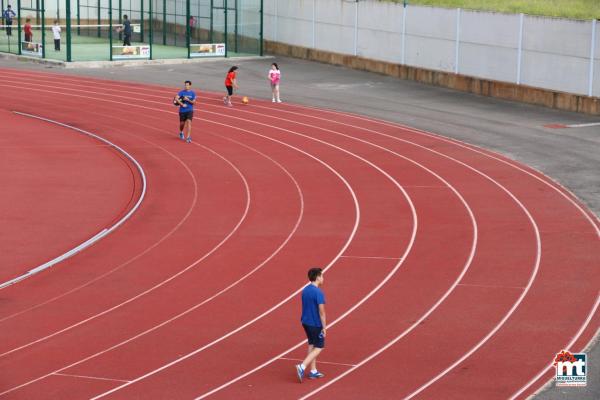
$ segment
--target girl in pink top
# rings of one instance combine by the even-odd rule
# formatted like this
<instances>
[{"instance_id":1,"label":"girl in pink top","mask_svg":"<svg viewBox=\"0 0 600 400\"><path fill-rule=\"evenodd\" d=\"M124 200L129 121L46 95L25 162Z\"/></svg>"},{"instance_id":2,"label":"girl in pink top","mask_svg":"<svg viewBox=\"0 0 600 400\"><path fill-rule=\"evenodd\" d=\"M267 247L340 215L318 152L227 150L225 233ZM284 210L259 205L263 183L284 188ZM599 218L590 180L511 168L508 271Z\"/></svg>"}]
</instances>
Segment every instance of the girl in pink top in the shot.
<instances>
[{"instance_id":1,"label":"girl in pink top","mask_svg":"<svg viewBox=\"0 0 600 400\"><path fill-rule=\"evenodd\" d=\"M281 102L280 98L279 85L281 77L281 74L277 63L273 63L269 71L268 76L270 83L272 91L272 102L282 103Z\"/></svg>"}]
</instances>

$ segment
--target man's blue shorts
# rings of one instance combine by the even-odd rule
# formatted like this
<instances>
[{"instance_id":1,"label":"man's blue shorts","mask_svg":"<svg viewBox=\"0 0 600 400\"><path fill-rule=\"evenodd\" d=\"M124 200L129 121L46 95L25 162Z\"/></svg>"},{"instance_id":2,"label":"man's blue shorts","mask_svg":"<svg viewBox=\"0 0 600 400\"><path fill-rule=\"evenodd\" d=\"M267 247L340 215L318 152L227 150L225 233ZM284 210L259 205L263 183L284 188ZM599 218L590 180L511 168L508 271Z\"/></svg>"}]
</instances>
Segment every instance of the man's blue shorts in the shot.
<instances>
[{"instance_id":1,"label":"man's blue shorts","mask_svg":"<svg viewBox=\"0 0 600 400\"><path fill-rule=\"evenodd\" d=\"M323 336L321 327L316 327L302 324L307 336L309 345L312 345L317 348L324 348L325 343L325 339Z\"/></svg>"}]
</instances>

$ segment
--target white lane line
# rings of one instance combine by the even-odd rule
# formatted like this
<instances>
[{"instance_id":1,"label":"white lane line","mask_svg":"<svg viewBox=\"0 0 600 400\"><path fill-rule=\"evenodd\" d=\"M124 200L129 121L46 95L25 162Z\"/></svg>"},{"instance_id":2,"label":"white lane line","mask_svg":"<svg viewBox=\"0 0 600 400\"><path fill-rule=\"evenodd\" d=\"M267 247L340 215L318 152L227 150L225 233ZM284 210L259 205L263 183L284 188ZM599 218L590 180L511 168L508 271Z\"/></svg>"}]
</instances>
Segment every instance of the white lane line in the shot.
<instances>
[{"instance_id":1,"label":"white lane line","mask_svg":"<svg viewBox=\"0 0 600 400\"><path fill-rule=\"evenodd\" d=\"M406 398L410 398L417 393L423 390L461 362L487 341L506 321L512 314L520 304L531 287L539 269L541 254L541 241L538 227L533 218L525 206L507 189L492 178L473 167L465 163L437 151L415 143L376 131L365 128L358 128L363 130L372 132L378 135L390 138L398 141L405 142L436 154L462 165L485 178L500 188L520 206L529 219L533 227L536 236L537 250L536 260L534 265L532 274L525 290L510 310L490 334L489 334L473 349L448 369L424 385L415 392ZM301 398L301 400L305 399L315 394L336 382L379 355L405 336L409 333L438 307L454 290L464 275L464 272L452 286L429 311L410 327L384 346L360 362L357 366L352 368L338 376ZM344 134L341 135L345 136L352 137Z\"/></svg>"},{"instance_id":2,"label":"white lane line","mask_svg":"<svg viewBox=\"0 0 600 400\"><path fill-rule=\"evenodd\" d=\"M276 118L275 116L274 118ZM234 118L235 118L235 117L234 116ZM386 136L387 136L387 135L386 134ZM421 147L422 147L422 146L421 145ZM428 150L429 150L429 149L428 148Z\"/></svg>"},{"instance_id":3,"label":"white lane line","mask_svg":"<svg viewBox=\"0 0 600 400\"><path fill-rule=\"evenodd\" d=\"M554 185L517 165L515 161L510 162L500 158L488 151L473 145L467 144L458 140L446 138L437 134L409 127L399 124L390 123L348 113L344 113L328 110L320 110L327 112L370 122L374 122L380 125L388 126L403 129L420 135L429 137L455 145L498 161L518 170L530 176L551 188L559 194L579 210L592 226L595 230L598 236L600 236L600 229L597 224L598 217L594 215L590 217L590 213L583 209L573 198L577 198L574 194L551 178L539 171L535 171L538 173L554 184ZM587 325L597 307L597 304L588 316L578 334L574 337L572 342L574 343L584 331L583 327ZM347 124L335 121L337 124L354 127L354 125ZM285 110L279 110L282 112L289 112L293 114L297 113ZM309 108L311 107L297 106L299 108ZM371 129L356 127L365 130ZM566 196L568 192L572 197ZM312 117L319 119L325 119L318 117Z\"/></svg>"},{"instance_id":4,"label":"white lane line","mask_svg":"<svg viewBox=\"0 0 600 400\"><path fill-rule=\"evenodd\" d=\"M464 283L460 283L459 286L470 287L484 288L497 289L512 289L523 290L527 287L523 286L508 286L494 285L474 284Z\"/></svg>"},{"instance_id":5,"label":"white lane line","mask_svg":"<svg viewBox=\"0 0 600 400\"><path fill-rule=\"evenodd\" d=\"M69 377L78 378L107 381L124 382L130 382L126 380L125 380L109 378L96 377L81 375L66 374L60 373L53 373L52 375Z\"/></svg>"},{"instance_id":6,"label":"white lane line","mask_svg":"<svg viewBox=\"0 0 600 400\"><path fill-rule=\"evenodd\" d=\"M370 122L389 127L398 128L419 135L435 139L444 142L449 143L503 163L528 175L554 190L579 210L594 228L600 237L600 217L584 209L575 200L577 196L557 181L540 171L527 167L536 172L539 176L521 167L522 165L513 160L499 158L497 154L483 148L457 139L445 137L439 134L411 127L398 123L388 122L351 113L324 109L318 109L307 106L294 105L294 107L301 109L319 110L328 113ZM320 117L311 116L311 118L332 122L340 125L358 128L364 130L371 130L367 128L357 127L353 125L337 121L333 121ZM281 112L303 115L292 111L277 109ZM256 107L268 108L269 107L255 106ZM542 179L540 176L544 177L546 180Z\"/></svg>"},{"instance_id":7,"label":"white lane line","mask_svg":"<svg viewBox=\"0 0 600 400\"><path fill-rule=\"evenodd\" d=\"M339 254L328 265L325 270L332 266L342 253L348 248L356 233L360 219L360 211L357 198L349 183L335 170L326 163L314 156L286 143L276 140L260 134L229 125L223 124L219 124L227 127L239 130L256 135L281 144L285 146L293 149L313 159L332 171L347 187L354 201L356 214L355 223L351 234ZM197 350L197 352L201 351L215 344L236 333L252 323L268 314L283 304L302 290L302 287L276 306L228 334ZM49 374L12 388L4 392L0 393L0 396L26 386L42 379L48 376ZM63 370L80 363L86 360L81 360L64 368L60 369ZM152 109L148 107L141 107L156 111L167 112L160 109ZM46 90L37 89L38 91L47 92L51 92ZM106 100L102 100L114 103L120 103L114 101ZM106 313L112 310L106 310L102 313ZM79 322L80 325L88 320ZM193 356L192 353L185 358ZM174 364L184 359L171 363ZM409 203L411 199L407 197ZM87 97L85 96L77 96L80 97ZM141 377L138 380L145 378Z\"/></svg>"},{"instance_id":8,"label":"white lane line","mask_svg":"<svg viewBox=\"0 0 600 400\"><path fill-rule=\"evenodd\" d=\"M265 125L269 126L270 125L264 124L259 123L257 124ZM256 123L258 122L255 121L250 121ZM111 101L109 100L104 100L107 101ZM240 118L235 118L238 119L242 119ZM302 135L300 136L304 136L306 135ZM336 133L338 132L333 132ZM388 149L383 149L386 150ZM145 106L144 108L146 108ZM293 122L295 122L294 120ZM223 125L222 123L221 125ZM294 133L293 131L292 133ZM399 154L398 156L400 156Z\"/></svg>"},{"instance_id":9,"label":"white lane line","mask_svg":"<svg viewBox=\"0 0 600 400\"><path fill-rule=\"evenodd\" d=\"M323 361L319 360L318 363L321 364L336 365L343 366L347 366L351 367L355 366L355 364L351 364L334 362ZM304 360L302 359L290 358L284 357L280 357L279 360L282 360L300 362Z\"/></svg>"},{"instance_id":10,"label":"white lane line","mask_svg":"<svg viewBox=\"0 0 600 400\"><path fill-rule=\"evenodd\" d=\"M475 346L468 352L443 371L407 396L405 399L410 399L424 390L454 368L477 350L498 331L518 307L528 292L538 274L541 257L541 240L537 224L527 209L510 191L490 177L472 167L457 160L454 160L458 163L463 165L491 181L508 194L522 209L529 219L534 229L536 236L537 252L534 267L527 286L513 306L500 322ZM358 363L356 367L353 367L300 398L300 400L304 400L314 395L338 381L370 361L388 349L408 334L434 311L454 290L462 279L464 275L463 273L454 284L434 306L410 327L396 337L385 345Z\"/></svg>"},{"instance_id":11,"label":"white lane line","mask_svg":"<svg viewBox=\"0 0 600 400\"><path fill-rule=\"evenodd\" d=\"M470 254L454 284L445 295L430 310L428 314L426 314L409 329L413 329L440 304L441 304L453 289L454 285L459 282L466 273L471 265L475 254L478 240L478 231L476 219L471 208L456 188L439 175L433 171L413 160L390 150L361 139L356 138L336 132L330 131L342 136L347 136L355 140L366 143L404 159L422 168L443 182L453 191L463 204L468 212L470 217L473 229L473 236ZM296 349L305 344L304 340L260 365L238 376L215 388L196 397L196 400L203 399L223 389L263 368ZM406 258L409 252L405 252L400 261L390 272L370 293L327 326L331 328L341 321L350 314L371 297L385 285L395 274ZM410 247L414 243L416 231L413 231ZM411 209L415 212L413 204L411 202ZM262 123L254 122L263 125Z\"/></svg>"},{"instance_id":12,"label":"white lane line","mask_svg":"<svg viewBox=\"0 0 600 400\"><path fill-rule=\"evenodd\" d=\"M261 268L280 252L291 239L297 230L303 218L304 212L304 197L301 189L298 183L291 173L275 160L263 153L247 145L230 138L220 136L213 133L213 135L240 145L249 149L272 161L276 165L280 167L290 178L296 187L300 201L300 212L294 227L291 232L281 245L266 259L249 272L233 283L203 301L167 320L123 341L108 348L48 374L30 381L14 389L20 388L45 378L51 375L75 366L109 352L160 328L176 320L202 306L236 286ZM154 127L136 123L137 125L162 132L162 130ZM195 145L200 146L198 143L192 142ZM8 392L0 393L1 395Z\"/></svg>"},{"instance_id":13,"label":"white lane line","mask_svg":"<svg viewBox=\"0 0 600 400\"><path fill-rule=\"evenodd\" d=\"M566 125L567 128L582 128L587 127L600 126L600 122L596 122L594 123L588 123L576 124Z\"/></svg>"},{"instance_id":14,"label":"white lane line","mask_svg":"<svg viewBox=\"0 0 600 400\"><path fill-rule=\"evenodd\" d=\"M362 256L344 255L346 256L341 256L341 258L345 258L362 259L367 259L386 260L401 260L401 258L397 257L390 257L370 256Z\"/></svg>"},{"instance_id":15,"label":"white lane line","mask_svg":"<svg viewBox=\"0 0 600 400\"><path fill-rule=\"evenodd\" d=\"M233 229L229 232L227 236L223 239L207 253L182 270L163 281L140 293L112 307L53 333L37 339L33 341L0 354L0 358L35 344L46 340L73 329L106 314L124 306L168 283L197 265L219 249L236 232L246 218L248 214L250 206L250 189L247 181L245 177L234 164L224 157L211 149L201 145L198 145L220 158L232 167L240 177L244 184L246 192L246 204L244 212L242 216ZM0 395L7 393L3 391Z\"/></svg>"},{"instance_id":16,"label":"white lane line","mask_svg":"<svg viewBox=\"0 0 600 400\"><path fill-rule=\"evenodd\" d=\"M261 123L254 121L249 121L260 125L269 126L273 127L272 126L267 124ZM291 133L306 137L308 136L304 135L291 131L289 131ZM390 150L372 144L373 146L378 147L379 147L384 150L388 151ZM396 153L393 153L398 156L408 160L407 158ZM209 121L220 125L222 125L226 126L228 125L218 123L213 121ZM234 117L231 118L240 119L246 121L245 119ZM411 160L408 161L410 161L420 166L421 165ZM362 140L351 137L352 138L356 140L362 141ZM340 133L333 131L332 131L331 132L338 134ZM433 174L439 177L441 179L438 174ZM466 267L463 272L464 274L466 271ZM112 102L113 101L107 100L103 100L106 101ZM288 130L283 129L279 129L281 130L288 131ZM118 390L118 388L116 388L112 391ZM470 258L472 260L473 253ZM363 142L368 143L370 142L363 141ZM126 386L128 385L122 385L122 387ZM102 395L98 397L95 398L100 398ZM291 121L296 123L298 123L295 121ZM218 114L216 113L210 113L213 114ZM121 96L116 96L119 97L123 97ZM80 97L84 97L86 96L82 96ZM142 108L146 108L148 107L144 107ZM303 124L301 125L305 125L307 124ZM326 129L320 128L324 130ZM342 136L346 136L348 135L344 135ZM333 324L329 325L332 326ZM312 139L315 140L317 139ZM338 146L333 146L336 147Z\"/></svg>"},{"instance_id":17,"label":"white lane line","mask_svg":"<svg viewBox=\"0 0 600 400\"><path fill-rule=\"evenodd\" d=\"M600 236L600 232L596 222L599 218L595 216L590 217L589 213L584 210L579 204L556 187L532 173L523 169L519 166L506 161L480 150L475 146L463 144L464 143L454 139L449 139L433 133L412 128L398 124L389 123L349 113L344 113L328 110L320 109L318 110L345 116L349 116L354 118L377 123L383 125L400 128L425 136L432 137L438 140L448 142L457 146L462 147L474 152L478 153L506 164L527 174L528 174L556 191L575 206L589 221L593 226ZM566 192L571 194L571 196L576 197L567 189L539 171L535 171L553 182ZM314 109L314 108L303 106L296 106L297 108ZM335 121L333 121L339 124L353 126ZM291 112L286 110L279 110L283 112Z\"/></svg>"},{"instance_id":18,"label":"white lane line","mask_svg":"<svg viewBox=\"0 0 600 400\"><path fill-rule=\"evenodd\" d=\"M109 391L100 394L89 400L95 400L106 396L134 383L138 382L161 371L181 362L209 348L235 334L250 325L268 315L299 294L305 286L303 285L298 289L280 302L263 313L235 329L215 340L195 350L166 364L147 373L135 379L130 383L121 385ZM360 209L358 200L354 191L351 186L342 175L326 163L313 155L291 145L276 139L242 128L213 121L206 121L219 125L235 129L264 138L296 150L320 163L332 171L345 184L353 198L355 209L355 223L351 234L347 241L339 252L329 264L323 269L326 273L337 261L350 245L358 229L360 218ZM416 214L410 198L400 186L402 192L413 209L414 226L413 233L413 240L416 235ZM349 154L354 154L347 151L327 143L322 141L322 143L338 149ZM407 250L408 252L412 245L412 241ZM318 141L317 139L310 138L313 140ZM306 135L301 135L308 138Z\"/></svg>"},{"instance_id":19,"label":"white lane line","mask_svg":"<svg viewBox=\"0 0 600 400\"><path fill-rule=\"evenodd\" d=\"M38 308L64 297L92 284L121 269L140 258L155 248L167 239L181 227L190 216L197 202L198 196L198 183L193 173L184 161L163 147L153 143L143 138L136 137L137 139L143 141L152 145L152 148L157 148L163 151L181 164L192 180L194 190L191 202L186 213L178 223L168 232L156 242L138 254L112 269L81 285L36 305L6 316L0 319L0 322L2 322ZM109 117L126 122L130 124L136 124L138 123L110 115ZM124 134L130 135L130 132L114 129L116 133L122 132ZM108 117L107 115L93 113L91 114L101 115L104 117Z\"/></svg>"},{"instance_id":20,"label":"white lane line","mask_svg":"<svg viewBox=\"0 0 600 400\"><path fill-rule=\"evenodd\" d=\"M146 177L143 169L136 159L123 149L115 144L95 134L73 126L39 116L31 114L13 111L13 113L23 116L40 120L67 128L91 137L102 142L115 149L129 159L136 167L142 179L142 190L139 199L129 212L117 222L111 226L102 230L92 237L74 248L55 258L43 264L32 269L26 273L8 281L0 283L0 290L32 276L53 266L69 258L92 245L115 230L131 217L139 208L145 196L147 187Z\"/></svg>"},{"instance_id":21,"label":"white lane line","mask_svg":"<svg viewBox=\"0 0 600 400\"><path fill-rule=\"evenodd\" d=\"M572 338L567 345L562 348L564 349L572 349L573 345L582 334L585 330L589 324L592 318L595 314L600 304L600 294L596 297L596 301L591 310L587 318L581 326L576 334ZM549 361L547 367L543 369L528 382L516 392L511 396L510 400L514 400L519 396L526 390L543 376L547 371L553 367ZM597 330L596 334L599 332ZM551 356L550 354L549 360Z\"/></svg>"},{"instance_id":22,"label":"white lane line","mask_svg":"<svg viewBox=\"0 0 600 400\"><path fill-rule=\"evenodd\" d=\"M358 128L363 130L372 132L399 141L405 142L432 152L456 162L474 171L498 186L510 196L522 209L530 220L536 234L537 250L536 260L532 274L524 291L508 313L490 333L468 353L448 369L412 394L407 397L407 399L412 397L440 378L482 346L492 336L498 331L521 303L529 291L537 275L539 268L541 253L541 240L539 230L535 221L525 206L507 189L489 176L474 168L462 162L437 151L415 143L389 135L365 128ZM351 369L335 379L329 381L318 389L310 393L301 399L306 398L332 384L376 356L403 337L409 332L405 331L393 341L376 353L362 362L356 367ZM276 117L270 117L277 119L288 120ZM352 137L341 133L342 136ZM451 293L446 292L446 297ZM362 141L361 139L353 138L356 140ZM450 291L454 290L455 285ZM300 123L300 125L309 125ZM330 130L320 128L327 131Z\"/></svg>"},{"instance_id":23,"label":"white lane line","mask_svg":"<svg viewBox=\"0 0 600 400\"><path fill-rule=\"evenodd\" d=\"M242 129L228 125L216 122L217 121L209 121L219 125L220 125L239 129L243 131L247 131ZM354 154L345 150L332 145L326 142L320 141L321 142L330 146L335 147L342 151L346 152L352 155ZM287 130L283 130L294 134L309 138L309 139L316 140L306 135L304 135L291 131ZM275 308L277 308L287 301L286 299L285 301L276 306L272 309L267 312L268 313L272 312ZM388 174L381 170L382 174L383 173L397 185L398 185ZM103 99L95 99L98 100L102 100L104 101L116 103L121 103L119 102ZM404 194L407 198L410 202L410 200L405 192L400 185L399 187ZM413 236L410 247L414 241L414 234L417 231L413 232ZM167 366L166 365L163 369L174 364L175 363L180 361L176 361ZM165 112L167 112L161 109L153 109L153 110ZM139 107L148 109L152 109L152 108L140 106ZM39 89L35 89L37 90L45 92L51 92L49 91L41 90ZM363 160L369 164L375 166L371 163L361 158ZM413 214L414 212L414 207L411 202L411 207L413 210ZM98 398L103 396L109 393L104 393L106 394L101 394ZM250 321L247 325L254 322L254 320ZM87 96L82 96L76 95L74 96L81 97L85 97ZM149 374L148 376L158 372L158 371ZM146 376L138 378L138 379L142 379L146 377ZM120 388L115 388L112 392L119 389ZM268 126L270 125L265 124L261 124L263 125ZM414 214L415 218L415 222L416 220L416 214ZM296 294L296 293L289 297L290 298ZM257 134L252 132L248 131L250 133ZM262 319L262 316L257 317ZM255 121L251 121L249 122L253 122L257 123ZM281 131L283 129L277 128ZM302 288L301 288L297 291L299 292ZM128 385L122 385L122 387L126 386ZM376 169L380 170L377 166ZM210 113L213 114L218 114L216 113ZM224 339L222 338L217 341ZM415 230L416 228L416 223L415 225ZM399 265L395 268L397 269ZM119 96L117 97L121 97L123 96ZM260 135L258 136L262 136L264 135ZM364 300L366 301L366 297ZM192 355L188 355L187 357ZM268 138L271 140L273 139ZM357 157L356 155L353 156ZM236 118L239 119L241 118Z\"/></svg>"}]
</instances>

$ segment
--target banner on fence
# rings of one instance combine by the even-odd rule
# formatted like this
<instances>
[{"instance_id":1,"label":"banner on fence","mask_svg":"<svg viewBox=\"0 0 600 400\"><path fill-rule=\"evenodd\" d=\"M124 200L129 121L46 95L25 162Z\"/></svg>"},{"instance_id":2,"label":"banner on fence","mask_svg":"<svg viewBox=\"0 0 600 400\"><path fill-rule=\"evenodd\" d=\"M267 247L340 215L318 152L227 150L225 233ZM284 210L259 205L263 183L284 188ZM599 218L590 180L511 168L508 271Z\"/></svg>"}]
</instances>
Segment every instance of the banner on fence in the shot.
<instances>
[{"instance_id":1,"label":"banner on fence","mask_svg":"<svg viewBox=\"0 0 600 400\"><path fill-rule=\"evenodd\" d=\"M190 44L190 57L225 57L225 43L217 43L215 44Z\"/></svg>"},{"instance_id":2,"label":"banner on fence","mask_svg":"<svg viewBox=\"0 0 600 400\"><path fill-rule=\"evenodd\" d=\"M113 60L136 59L149 59L150 55L150 45L134 45L132 46L112 46L112 56Z\"/></svg>"},{"instance_id":3,"label":"banner on fence","mask_svg":"<svg viewBox=\"0 0 600 400\"><path fill-rule=\"evenodd\" d=\"M21 51L23 55L28 55L38 57L42 57L43 53L43 45L40 43L38 43L22 41L21 44Z\"/></svg>"}]
</instances>

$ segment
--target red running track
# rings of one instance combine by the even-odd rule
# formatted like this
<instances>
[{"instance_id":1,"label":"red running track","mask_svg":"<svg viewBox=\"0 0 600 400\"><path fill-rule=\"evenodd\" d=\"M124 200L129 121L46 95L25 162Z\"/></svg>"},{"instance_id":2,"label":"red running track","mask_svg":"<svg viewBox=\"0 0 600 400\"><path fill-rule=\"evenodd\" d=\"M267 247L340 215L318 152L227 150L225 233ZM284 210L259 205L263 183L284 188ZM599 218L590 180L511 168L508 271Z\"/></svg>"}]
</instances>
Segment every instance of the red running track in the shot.
<instances>
[{"instance_id":1,"label":"red running track","mask_svg":"<svg viewBox=\"0 0 600 400\"><path fill-rule=\"evenodd\" d=\"M536 171L491 152L411 128L338 112L254 101L252 105L224 108L217 95L202 95L194 124L194 143L187 145L176 138L176 109L169 104L174 88L84 79L4 69L12 85L1 85L2 113L17 111L34 114L93 132L123 148L142 165L148 180L148 191L141 206L125 224L84 251L46 271L3 290L0 311L0 399L85 398L153 399L176 398L386 398L503 399L530 395L553 376L549 366L555 353L565 348L575 351L583 349L599 326L598 308L600 247L598 221L572 195ZM320 360L326 379L296 383L293 366L305 351L298 315L298 291L302 288L306 269L313 265L325 266L330 328L326 348ZM104 222L117 215L124 198L118 187L118 171L100 210L90 206L82 211L89 218ZM75 146L82 138L54 125L12 114L10 121ZM92 151L85 164L90 179L106 182L110 156ZM39 154L24 159L24 143L16 139L15 153L29 169L40 168L36 160L48 156L48 146L31 149ZM2 232L14 241L31 227L17 220L8 220ZM80 232L58 232L67 246L86 239L83 223ZM9 104L23 88L36 94L26 106ZM66 203L52 203L55 213L78 223ZM19 191L4 173L0 182L15 197ZM54 247L38 245L39 258L53 257ZM130 91L145 95L142 103L130 104ZM515 355L527 355L515 366ZM16 270L29 267L15 262Z\"/></svg>"}]
</instances>

